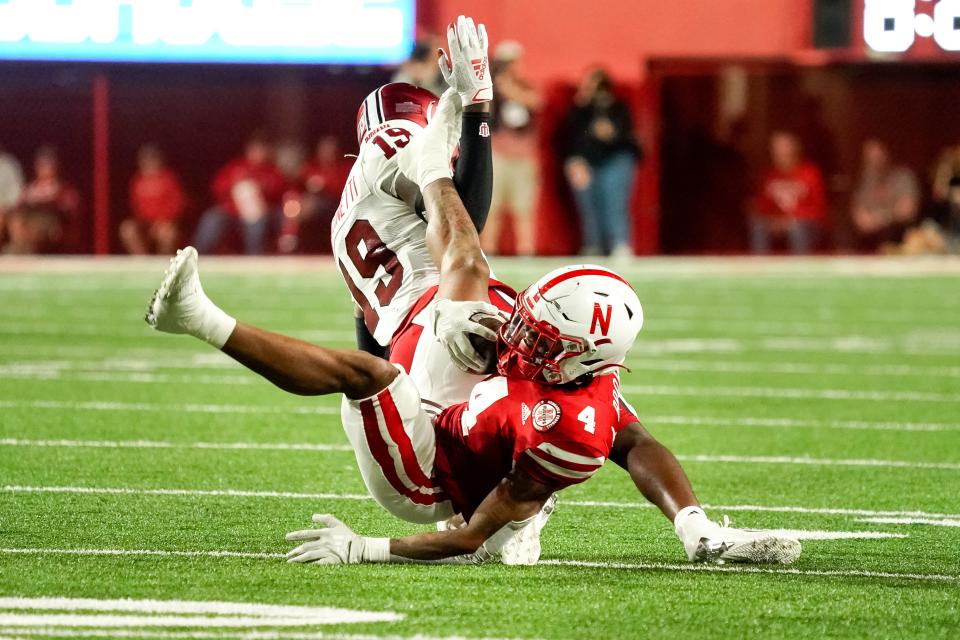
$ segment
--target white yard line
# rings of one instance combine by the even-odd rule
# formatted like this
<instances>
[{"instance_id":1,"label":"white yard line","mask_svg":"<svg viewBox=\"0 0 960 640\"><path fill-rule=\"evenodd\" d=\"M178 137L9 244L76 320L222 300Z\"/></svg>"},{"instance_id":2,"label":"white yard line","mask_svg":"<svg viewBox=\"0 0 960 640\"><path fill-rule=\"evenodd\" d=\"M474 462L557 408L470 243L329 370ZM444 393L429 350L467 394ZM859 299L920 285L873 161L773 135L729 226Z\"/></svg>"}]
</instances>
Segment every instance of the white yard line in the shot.
<instances>
[{"instance_id":1,"label":"white yard line","mask_svg":"<svg viewBox=\"0 0 960 640\"><path fill-rule=\"evenodd\" d=\"M348 452L353 450L349 445L329 445L305 443L177 443L165 441L55 440L5 438L0 440L0 446L86 448L150 448L154 449L177 448L256 450L287 450ZM948 470L960 470L960 463L869 459L832 459L784 456L752 456L705 454L676 454L677 459L684 462L771 464L818 466L840 466Z\"/></svg>"},{"instance_id":2,"label":"white yard line","mask_svg":"<svg viewBox=\"0 0 960 640\"><path fill-rule=\"evenodd\" d=\"M960 423L925 423L884 421L804 420L785 418L761 418L757 417L719 418L707 416L642 416L642 422L650 428L665 425L736 427L807 428L821 428L862 430L925 432L954 431L960 430Z\"/></svg>"},{"instance_id":3,"label":"white yard line","mask_svg":"<svg viewBox=\"0 0 960 640\"><path fill-rule=\"evenodd\" d=\"M403 619L403 615L390 612L362 611L329 607L313 607L296 605L194 600L134 600L130 599L104 600L93 598L76 598L42 597L38 598L0 597L0 610L9 609L36 611L104 611L134 613L158 613L260 616L275 624L277 618L316 618L316 622L308 622L303 624L338 624L342 622L392 622ZM284 557L280 554L260 554L264 557ZM143 555L139 553L129 555Z\"/></svg>"},{"instance_id":4,"label":"white yard line","mask_svg":"<svg viewBox=\"0 0 960 640\"><path fill-rule=\"evenodd\" d=\"M181 550L118 549L69 549L47 548L0 548L0 554L21 555L46 555L109 556L147 556L170 557L182 557L186 558L203 557L218 558L223 557L249 559L269 559L284 558L285 554L265 552L212 551L204 550L189 551Z\"/></svg>"},{"instance_id":5,"label":"white yard line","mask_svg":"<svg viewBox=\"0 0 960 640\"><path fill-rule=\"evenodd\" d=\"M813 399L867 401L959 403L960 394L953 394L917 391L881 390L826 389L763 387L697 386L646 385L627 385L620 389L625 394L656 396L736 397L774 398L783 399Z\"/></svg>"},{"instance_id":6,"label":"white yard line","mask_svg":"<svg viewBox=\"0 0 960 640\"><path fill-rule=\"evenodd\" d=\"M281 498L286 499L329 500L371 500L369 496L365 494L315 493L241 490L226 489L208 490L162 488L156 489L114 488L66 486L32 486L4 485L1 490L13 493L51 493L84 494L137 495L225 497Z\"/></svg>"},{"instance_id":7,"label":"white yard line","mask_svg":"<svg viewBox=\"0 0 960 640\"><path fill-rule=\"evenodd\" d=\"M129 403L106 401L84 401L24 400L0 400L0 408L13 408L69 410L156 412L167 412L172 415L178 412L189 413L205 413L274 414L339 415L340 411L337 407L319 406L292 406L288 407L273 405L249 405Z\"/></svg>"},{"instance_id":8,"label":"white yard line","mask_svg":"<svg viewBox=\"0 0 960 640\"><path fill-rule=\"evenodd\" d=\"M51 627L24 628L8 627L0 629L0 633L13 635L0 636L0 640L21 640L33 636L72 638L132 638L136 639L151 638L166 640L498 640L487 638L468 638L461 636L428 636L419 634L414 636L400 636L391 634L377 635L369 633L361 634L350 634L344 633L278 630L274 631L198 631L165 631L149 629L66 629Z\"/></svg>"},{"instance_id":9,"label":"white yard line","mask_svg":"<svg viewBox=\"0 0 960 640\"><path fill-rule=\"evenodd\" d=\"M52 380L94 382L158 384L262 385L266 383L260 378L250 373L241 372L238 365L230 363L198 366L184 364L152 367L146 362L136 368L126 365L117 367L84 365L75 367L63 362L45 366L42 361L35 363L22 363L0 364L0 379ZM801 363L761 363L662 361L647 359L627 361L630 369L661 372L702 372L726 374L755 373L766 375L826 375L942 378L960 377L960 367L911 367L907 365L897 365L866 367L847 367L840 365L821 365ZM193 368L234 370L234 374L201 374L188 371ZM181 370L176 372L158 372L161 368Z\"/></svg>"},{"instance_id":10,"label":"white yard line","mask_svg":"<svg viewBox=\"0 0 960 640\"><path fill-rule=\"evenodd\" d=\"M129 371L123 372L90 371L67 372L60 370L16 370L0 367L0 379L40 380L74 382L99 382L145 384L183 384L236 385L265 385L265 380L251 375L200 375L188 373L171 374Z\"/></svg>"},{"instance_id":11,"label":"white yard line","mask_svg":"<svg viewBox=\"0 0 960 640\"><path fill-rule=\"evenodd\" d=\"M704 509L721 512L780 513L818 515L897 517L915 517L935 519L941 519L960 518L960 514L942 513L918 511L905 511L875 510L858 508L783 506L702 504ZM637 508L645 509L654 507L651 503L643 502L599 501L584 500L562 500L557 503L563 506L624 509Z\"/></svg>"},{"instance_id":12,"label":"white yard line","mask_svg":"<svg viewBox=\"0 0 960 640\"><path fill-rule=\"evenodd\" d=\"M901 539L908 538L910 534L872 531L841 531L819 530L777 529L772 529L768 532L779 536L801 540L837 540L860 539Z\"/></svg>"},{"instance_id":13,"label":"white yard line","mask_svg":"<svg viewBox=\"0 0 960 640\"><path fill-rule=\"evenodd\" d=\"M338 500L358 501L372 500L368 495L359 494L261 491L230 489L208 490L188 489L163 489L57 486L2 485L0 492L21 493L136 495L222 497L242 497L317 500ZM943 519L960 519L960 513L940 513L915 510L876 510L857 508L750 505L726 505L704 504L704 508L716 511L745 512L758 512L875 517L901 517ZM654 506L648 502L634 501L601 501L560 499L560 507L608 508L617 509L650 509Z\"/></svg>"},{"instance_id":14,"label":"white yard line","mask_svg":"<svg viewBox=\"0 0 960 640\"><path fill-rule=\"evenodd\" d=\"M960 377L960 367L897 364L861 365L832 362L805 362L725 361L653 358L628 358L627 363L631 369L667 372L689 372L748 373L802 375L852 375L910 377ZM147 359L135 359L118 357L102 358L92 361L88 358L75 360L47 359L16 361L0 364L0 377L60 375L72 374L95 375L130 372L148 374L155 374L169 369L186 371L198 369L209 369L238 372L239 365L224 355L217 353L215 357L204 354L186 358L172 358L168 353L161 357L151 357ZM212 383L257 380L250 376L209 376ZM192 379L205 380L200 377Z\"/></svg>"},{"instance_id":15,"label":"white yard line","mask_svg":"<svg viewBox=\"0 0 960 640\"><path fill-rule=\"evenodd\" d=\"M705 462L802 465L827 466L841 466L918 469L949 470L960 470L960 463L865 459L831 459L783 456L750 456L699 454L697 455L676 455L678 460L688 462Z\"/></svg>"},{"instance_id":16,"label":"white yard line","mask_svg":"<svg viewBox=\"0 0 960 640\"><path fill-rule=\"evenodd\" d=\"M0 446L33 447L96 448L121 449L195 449L218 450L259 450L282 451L334 451L353 452L352 446L343 444L295 443L216 442L183 442L140 440L105 440L33 439L1 438Z\"/></svg>"},{"instance_id":17,"label":"white yard line","mask_svg":"<svg viewBox=\"0 0 960 640\"><path fill-rule=\"evenodd\" d=\"M554 560L540 560L540 565L572 566L590 568L633 570L656 570L754 574L811 576L822 577L856 577L948 582L960 582L960 576L943 574L910 574L861 570L809 570L785 567L781 568L764 568L746 565L677 564L665 563L625 563Z\"/></svg>"},{"instance_id":18,"label":"white yard line","mask_svg":"<svg viewBox=\"0 0 960 640\"><path fill-rule=\"evenodd\" d=\"M885 524L915 524L930 525L948 527L960 527L960 519L944 519L922 518L898 517L873 517L871 518L864 518L858 521L863 522Z\"/></svg>"},{"instance_id":19,"label":"white yard line","mask_svg":"<svg viewBox=\"0 0 960 640\"><path fill-rule=\"evenodd\" d=\"M642 563L598 562L554 559L545 559L537 563L542 566L556 566L647 571L652 570L759 574L774 575L784 574L802 576L824 577L896 579L947 582L960 582L960 575L915 573L911 574L862 570L816 570L792 568L767 568L745 565L724 565L661 563L656 562ZM160 550L72 549L0 549L0 553L21 553L33 555L49 554L54 555L62 553L73 555L80 551L84 555L100 555L111 556L124 555L177 556L176 552L168 552ZM208 557L228 557L217 551L211 552L196 551L195 555L214 554ZM283 554L276 553L269 556L277 559L284 558Z\"/></svg>"},{"instance_id":20,"label":"white yard line","mask_svg":"<svg viewBox=\"0 0 960 640\"><path fill-rule=\"evenodd\" d=\"M391 634L375 635L370 633L358 634L334 633L330 632L276 631L164 631L148 629L127 630L123 629L63 629L51 627L17 628L0 628L0 633L9 635L0 636L0 640L22 640L36 636L62 638L132 638L136 639L153 638L160 640L492 640L485 638L468 638L461 636L427 636L419 634L414 636L400 636Z\"/></svg>"},{"instance_id":21,"label":"white yard line","mask_svg":"<svg viewBox=\"0 0 960 640\"><path fill-rule=\"evenodd\" d=\"M674 372L760 373L764 374L843 375L891 376L946 377L960 377L960 367L950 366L930 366L897 364L881 365L855 365L840 363L798 362L717 361L653 359L645 358L628 359L626 363L631 369Z\"/></svg>"}]
</instances>

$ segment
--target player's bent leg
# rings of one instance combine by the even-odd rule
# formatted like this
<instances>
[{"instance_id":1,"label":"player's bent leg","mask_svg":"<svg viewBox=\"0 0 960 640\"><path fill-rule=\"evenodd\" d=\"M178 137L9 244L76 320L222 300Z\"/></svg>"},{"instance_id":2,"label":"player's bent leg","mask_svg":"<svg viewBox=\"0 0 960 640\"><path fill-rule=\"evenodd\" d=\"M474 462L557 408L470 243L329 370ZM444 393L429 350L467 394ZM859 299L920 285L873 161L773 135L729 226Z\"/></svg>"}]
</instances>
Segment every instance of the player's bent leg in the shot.
<instances>
[{"instance_id":1,"label":"player's bent leg","mask_svg":"<svg viewBox=\"0 0 960 640\"><path fill-rule=\"evenodd\" d=\"M221 348L235 328L236 321L213 304L203 290L199 276L196 248L188 247L177 252L165 273L160 285L154 293L145 316L146 322L156 330L168 333L191 335L207 342L217 348Z\"/></svg>"},{"instance_id":2,"label":"player's bent leg","mask_svg":"<svg viewBox=\"0 0 960 640\"><path fill-rule=\"evenodd\" d=\"M451 503L441 488L434 484L433 477L436 449L435 435L432 418L422 408L418 391L409 377L385 362L398 373L386 388L366 398L343 400L341 414L344 429L355 453L364 482L371 496L386 510L397 517L413 523L433 523L453 516Z\"/></svg>"},{"instance_id":3,"label":"player's bent leg","mask_svg":"<svg viewBox=\"0 0 960 640\"><path fill-rule=\"evenodd\" d=\"M396 370L383 360L362 352L329 349L239 323L216 306L203 291L198 271L196 250L190 247L177 252L151 301L145 318L148 324L159 331L190 335L206 341L284 390L301 395L321 395L341 392L352 398L367 397L387 387L397 374Z\"/></svg>"},{"instance_id":4,"label":"player's bent leg","mask_svg":"<svg viewBox=\"0 0 960 640\"><path fill-rule=\"evenodd\" d=\"M279 387L293 394L310 396L342 393L349 398L362 398L370 396L386 388L397 376L397 370L384 360L360 351L330 349L239 323L221 350L226 354Z\"/></svg>"}]
</instances>

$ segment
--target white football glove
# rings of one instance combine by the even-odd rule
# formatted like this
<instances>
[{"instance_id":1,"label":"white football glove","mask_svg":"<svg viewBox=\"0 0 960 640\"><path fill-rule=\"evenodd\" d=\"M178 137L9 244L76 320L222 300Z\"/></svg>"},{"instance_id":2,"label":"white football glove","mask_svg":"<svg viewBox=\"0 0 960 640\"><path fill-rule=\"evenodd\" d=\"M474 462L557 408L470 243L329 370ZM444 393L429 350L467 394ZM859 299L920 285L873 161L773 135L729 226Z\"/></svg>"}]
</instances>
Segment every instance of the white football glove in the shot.
<instances>
[{"instance_id":1,"label":"white football glove","mask_svg":"<svg viewBox=\"0 0 960 640\"><path fill-rule=\"evenodd\" d=\"M441 178L451 178L453 174L452 159L454 150L459 143L462 123L461 119L462 107L454 89L448 89L441 97L435 112L424 130L413 137L409 144L399 151L397 158L398 166L402 174L417 184L422 191L427 185Z\"/></svg>"},{"instance_id":2,"label":"white football glove","mask_svg":"<svg viewBox=\"0 0 960 640\"><path fill-rule=\"evenodd\" d=\"M456 366L467 373L481 373L485 371L488 363L483 355L479 354L470 341L469 334L474 334L491 341L496 341L496 332L479 323L480 317L491 317L504 320L498 308L488 302L474 301L456 301L441 299L434 305L432 318L434 333L445 348Z\"/></svg>"},{"instance_id":3,"label":"white football glove","mask_svg":"<svg viewBox=\"0 0 960 640\"><path fill-rule=\"evenodd\" d=\"M491 101L493 97L492 76L488 59L488 41L485 25L474 26L473 19L460 15L455 26L448 26L447 33L449 54L441 49L438 62L443 76L448 85L456 90L460 97L463 106Z\"/></svg>"},{"instance_id":4,"label":"white football glove","mask_svg":"<svg viewBox=\"0 0 960 640\"><path fill-rule=\"evenodd\" d=\"M286 555L288 563L339 564L353 564L363 562L390 562L390 549L389 538L372 538L359 536L341 521L329 514L314 514L312 518L313 522L324 526L324 528L297 531L286 534L286 541L305 541Z\"/></svg>"}]
</instances>

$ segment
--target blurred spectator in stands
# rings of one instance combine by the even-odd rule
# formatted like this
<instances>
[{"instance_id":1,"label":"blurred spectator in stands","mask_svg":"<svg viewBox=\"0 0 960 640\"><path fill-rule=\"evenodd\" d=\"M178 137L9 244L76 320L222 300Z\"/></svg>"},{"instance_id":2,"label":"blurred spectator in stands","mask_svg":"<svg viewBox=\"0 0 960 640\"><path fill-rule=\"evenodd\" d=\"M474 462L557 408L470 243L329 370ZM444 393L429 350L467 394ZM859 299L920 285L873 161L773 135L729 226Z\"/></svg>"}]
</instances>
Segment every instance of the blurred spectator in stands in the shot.
<instances>
[{"instance_id":1,"label":"blurred spectator in stands","mask_svg":"<svg viewBox=\"0 0 960 640\"><path fill-rule=\"evenodd\" d=\"M243 156L235 159L220 169L214 178L211 188L216 203L202 215L197 229L194 243L199 253L207 253L215 249L228 226L239 224L242 231L244 252L249 255L258 255L264 252L266 241L272 225L279 216L279 206L286 186L284 177L273 162L271 145L262 135L258 134L251 137L246 144Z\"/></svg>"},{"instance_id":2,"label":"blurred spectator in stands","mask_svg":"<svg viewBox=\"0 0 960 640\"><path fill-rule=\"evenodd\" d=\"M517 254L532 255L534 251L534 207L539 185L538 175L535 118L543 103L542 94L523 78L520 66L523 50L521 45L514 41L503 41L495 48L492 66L494 89L494 99L492 111L493 186L489 216L481 238L484 250L491 254L497 253L504 207L513 215Z\"/></svg>"},{"instance_id":3,"label":"blurred spectator in stands","mask_svg":"<svg viewBox=\"0 0 960 640\"><path fill-rule=\"evenodd\" d=\"M23 190L17 204L8 217L7 227L9 239L6 249L9 253L24 254L55 252L78 252L80 248L78 243L80 202L77 190L60 176L59 158L55 149L51 147L41 147L36 153L34 163L34 177Z\"/></svg>"},{"instance_id":4,"label":"blurred spectator in stands","mask_svg":"<svg viewBox=\"0 0 960 640\"><path fill-rule=\"evenodd\" d=\"M944 148L938 156L932 175L932 196L931 209L928 213L928 217L943 230L954 251L960 252L960 145Z\"/></svg>"},{"instance_id":5,"label":"blurred spectator in stands","mask_svg":"<svg viewBox=\"0 0 960 640\"><path fill-rule=\"evenodd\" d=\"M947 187L946 210L943 223L946 233L946 238L949 245L955 253L960 253L960 171L950 178Z\"/></svg>"},{"instance_id":6,"label":"blurred spectator in stands","mask_svg":"<svg viewBox=\"0 0 960 640\"><path fill-rule=\"evenodd\" d=\"M582 255L592 255L602 253L619 257L632 256L629 204L634 181L635 167L642 152L634 137L632 119L628 105L615 95L609 75L603 69L593 69L586 75L576 93L573 104L565 120L562 155L565 159L565 173L575 197L582 224Z\"/></svg>"},{"instance_id":7,"label":"blurred spectator in stands","mask_svg":"<svg viewBox=\"0 0 960 640\"><path fill-rule=\"evenodd\" d=\"M318 139L314 155L305 164L300 180L302 194L297 219L299 223L299 251L306 253L330 253L330 225L334 214L339 204L340 197L352 166L352 160L343 156L338 139L334 136L326 135ZM285 207L285 216L289 216Z\"/></svg>"},{"instance_id":8,"label":"blurred spectator in stands","mask_svg":"<svg viewBox=\"0 0 960 640\"><path fill-rule=\"evenodd\" d=\"M800 142L794 134L784 131L776 131L770 136L769 149L772 165L762 176L758 192L755 197L751 214L751 247L754 254L770 253L772 238L785 236L792 254L807 254L812 251L826 215L826 202L822 176L819 168L814 164L803 159Z\"/></svg>"},{"instance_id":9,"label":"blurred spectator in stands","mask_svg":"<svg viewBox=\"0 0 960 640\"><path fill-rule=\"evenodd\" d=\"M862 251L876 252L882 245L900 242L904 232L916 219L919 206L919 190L915 174L906 167L896 165L891 161L889 149L884 143L876 139L868 139L862 147L862 169L860 179L853 196L851 215L857 235L857 248Z\"/></svg>"},{"instance_id":10,"label":"blurred spectator in stands","mask_svg":"<svg viewBox=\"0 0 960 640\"><path fill-rule=\"evenodd\" d=\"M6 217L19 200L24 184L24 179L21 165L14 156L8 153L0 145L0 247L4 246L6 231Z\"/></svg>"},{"instance_id":11,"label":"blurred spectator in stands","mask_svg":"<svg viewBox=\"0 0 960 640\"><path fill-rule=\"evenodd\" d=\"M119 229L121 241L128 253L138 255L150 253L152 248L157 253L163 255L171 254L176 250L179 236L179 224L186 206L186 198L179 179L175 172L166 166L164 155L158 147L148 143L139 149L137 159L138 169L129 184L129 207L132 215L122 222Z\"/></svg>"},{"instance_id":12,"label":"blurred spectator in stands","mask_svg":"<svg viewBox=\"0 0 960 640\"><path fill-rule=\"evenodd\" d=\"M437 51L439 45L433 38L416 43L410 56L397 70L392 78L392 82L402 82L426 89L439 96L448 88L439 69Z\"/></svg>"},{"instance_id":13,"label":"blurred spectator in stands","mask_svg":"<svg viewBox=\"0 0 960 640\"><path fill-rule=\"evenodd\" d=\"M285 183L280 209L282 216L280 220L279 233L277 237L277 250L281 253L292 253L298 248L302 195L302 187L301 178L306 160L306 153L304 145L300 141L290 140L284 140L277 145L275 155L277 167L283 176Z\"/></svg>"},{"instance_id":14,"label":"blurred spectator in stands","mask_svg":"<svg viewBox=\"0 0 960 640\"><path fill-rule=\"evenodd\" d=\"M948 202L951 190L951 181L955 178L960 178L960 145L945 148L940 152L934 168L932 190L933 201L938 204L944 204Z\"/></svg>"}]
</instances>

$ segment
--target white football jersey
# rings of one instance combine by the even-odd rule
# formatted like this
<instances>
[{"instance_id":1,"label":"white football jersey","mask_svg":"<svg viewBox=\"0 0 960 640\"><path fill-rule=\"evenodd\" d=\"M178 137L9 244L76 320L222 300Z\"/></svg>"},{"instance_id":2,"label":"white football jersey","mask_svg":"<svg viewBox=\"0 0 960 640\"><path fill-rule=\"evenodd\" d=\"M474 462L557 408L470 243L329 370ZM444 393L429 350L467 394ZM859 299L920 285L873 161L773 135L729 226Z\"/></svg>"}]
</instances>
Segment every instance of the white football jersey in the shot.
<instances>
[{"instance_id":1,"label":"white football jersey","mask_svg":"<svg viewBox=\"0 0 960 640\"><path fill-rule=\"evenodd\" d=\"M387 346L414 304L427 290L439 283L439 271L430 256L425 243L426 222L406 203L395 195L395 183L399 172L396 154L423 128L415 122L397 119L386 121L365 136L343 192L331 229L334 258L357 305L362 309L367 327L380 345Z\"/></svg>"}]
</instances>

